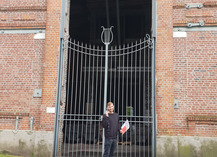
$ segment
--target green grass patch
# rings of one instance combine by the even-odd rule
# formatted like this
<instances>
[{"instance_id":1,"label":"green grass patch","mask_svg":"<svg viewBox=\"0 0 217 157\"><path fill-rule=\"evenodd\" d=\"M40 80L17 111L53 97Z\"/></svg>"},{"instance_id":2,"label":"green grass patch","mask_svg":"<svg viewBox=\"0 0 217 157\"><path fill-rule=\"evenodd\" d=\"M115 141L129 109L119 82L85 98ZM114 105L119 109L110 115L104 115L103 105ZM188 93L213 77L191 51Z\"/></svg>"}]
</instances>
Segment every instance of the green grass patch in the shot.
<instances>
[{"instance_id":1,"label":"green grass patch","mask_svg":"<svg viewBox=\"0 0 217 157\"><path fill-rule=\"evenodd\" d=\"M0 153L0 157L20 157L22 156L17 156L9 155L4 153Z\"/></svg>"}]
</instances>

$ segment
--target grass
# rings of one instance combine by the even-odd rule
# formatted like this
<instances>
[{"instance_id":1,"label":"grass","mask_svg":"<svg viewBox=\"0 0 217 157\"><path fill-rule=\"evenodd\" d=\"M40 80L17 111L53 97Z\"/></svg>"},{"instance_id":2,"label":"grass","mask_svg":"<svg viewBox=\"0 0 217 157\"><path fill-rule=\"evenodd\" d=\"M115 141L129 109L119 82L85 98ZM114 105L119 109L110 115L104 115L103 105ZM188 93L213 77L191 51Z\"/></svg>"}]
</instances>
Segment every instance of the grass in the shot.
<instances>
[{"instance_id":1,"label":"grass","mask_svg":"<svg viewBox=\"0 0 217 157\"><path fill-rule=\"evenodd\" d=\"M4 153L1 153L0 151L0 157L20 157L22 156L18 156L8 155Z\"/></svg>"},{"instance_id":2,"label":"grass","mask_svg":"<svg viewBox=\"0 0 217 157\"><path fill-rule=\"evenodd\" d=\"M19 157L17 156L8 155L4 154L0 154L0 157Z\"/></svg>"}]
</instances>

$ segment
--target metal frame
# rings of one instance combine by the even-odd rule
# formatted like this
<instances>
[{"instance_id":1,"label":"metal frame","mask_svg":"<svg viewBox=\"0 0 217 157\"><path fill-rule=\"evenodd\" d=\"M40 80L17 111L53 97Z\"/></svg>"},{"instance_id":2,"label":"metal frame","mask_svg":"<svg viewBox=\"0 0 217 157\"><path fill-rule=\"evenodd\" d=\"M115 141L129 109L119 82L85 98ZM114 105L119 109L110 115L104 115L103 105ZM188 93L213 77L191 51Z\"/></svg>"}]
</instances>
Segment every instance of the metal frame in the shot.
<instances>
[{"instance_id":1,"label":"metal frame","mask_svg":"<svg viewBox=\"0 0 217 157\"><path fill-rule=\"evenodd\" d=\"M152 36L153 42L152 59L152 102L153 108L152 113L154 117L153 118L153 124L152 141L152 153L153 151L152 157L156 157L156 136L157 128L156 111L156 70L156 38L157 38L156 33L157 30L156 25L157 20L156 15L157 11L156 7L157 3L156 0L152 0Z\"/></svg>"},{"instance_id":2,"label":"metal frame","mask_svg":"<svg viewBox=\"0 0 217 157\"><path fill-rule=\"evenodd\" d=\"M62 76L63 70L63 61L64 43L64 35L65 17L65 12L66 0L62 0L61 9L61 19L60 34L60 38L59 55L58 73L57 88L56 105L55 119L54 134L53 154L53 157L56 157L57 153L58 136L59 132L59 115L60 109L61 91Z\"/></svg>"}]
</instances>

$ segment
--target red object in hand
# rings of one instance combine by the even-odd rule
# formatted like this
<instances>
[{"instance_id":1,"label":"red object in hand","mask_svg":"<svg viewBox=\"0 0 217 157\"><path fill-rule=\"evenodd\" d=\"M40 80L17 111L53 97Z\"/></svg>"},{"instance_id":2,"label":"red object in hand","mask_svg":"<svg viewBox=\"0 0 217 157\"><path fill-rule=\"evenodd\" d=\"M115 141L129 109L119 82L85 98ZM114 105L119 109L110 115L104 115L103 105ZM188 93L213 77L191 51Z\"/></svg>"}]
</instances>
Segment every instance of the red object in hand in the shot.
<instances>
[{"instance_id":1,"label":"red object in hand","mask_svg":"<svg viewBox=\"0 0 217 157\"><path fill-rule=\"evenodd\" d=\"M129 121L127 119L123 125L122 124L121 131L122 135L129 129L130 125L129 126Z\"/></svg>"}]
</instances>

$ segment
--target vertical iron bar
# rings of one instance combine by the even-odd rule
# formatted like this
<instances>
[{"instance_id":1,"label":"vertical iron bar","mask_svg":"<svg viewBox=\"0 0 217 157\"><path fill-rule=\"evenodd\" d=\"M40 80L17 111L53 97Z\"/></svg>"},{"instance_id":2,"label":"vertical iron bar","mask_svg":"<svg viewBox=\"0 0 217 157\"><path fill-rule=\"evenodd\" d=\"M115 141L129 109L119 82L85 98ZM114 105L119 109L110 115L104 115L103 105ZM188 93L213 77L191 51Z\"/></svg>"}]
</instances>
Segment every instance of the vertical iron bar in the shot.
<instances>
[{"instance_id":1,"label":"vertical iron bar","mask_svg":"<svg viewBox=\"0 0 217 157\"><path fill-rule=\"evenodd\" d=\"M83 70L83 53L81 53L81 57L80 70L80 83L79 98L79 104L78 102L79 105L78 114L80 113L82 114L81 111L81 104L84 104L82 103L81 102L81 95L82 87L81 89L82 82L83 78L82 80L83 73L82 68ZM78 148L78 144L79 146L78 141L79 141L78 138L79 140L80 126L80 121L78 120L77 131L76 134L77 132L77 139L76 137L77 143L77 148L76 155L77 157ZM81 45L81 52L83 52L83 42ZM76 129L74 124L74 128L73 131ZM78 115L79 117L78 119L79 119L80 119L80 117L79 115ZM73 135L74 137L74 132ZM84 84L85 86L85 83Z\"/></svg>"},{"instance_id":2,"label":"vertical iron bar","mask_svg":"<svg viewBox=\"0 0 217 157\"><path fill-rule=\"evenodd\" d=\"M133 88L132 83L132 75L133 67L132 69L133 62L132 64L133 58L133 53L131 54L130 67L130 71L131 71L130 75L131 77L130 82L131 80L130 86L131 86L130 90L130 94L132 94L132 96L130 99L131 105L132 108L134 105L135 112L136 114L136 106L137 108L136 103L133 105L133 93L132 93L133 89L132 86ZM135 145L134 150L135 148L134 152L135 150L135 157L136 155L136 151L137 153L136 148L136 137L135 139ZM133 47L132 42L130 46ZM133 48L131 48L131 51L133 51ZM130 127L134 126L132 125L130 125ZM133 128L129 128L131 129ZM130 155L131 157L131 154Z\"/></svg>"},{"instance_id":3,"label":"vertical iron bar","mask_svg":"<svg viewBox=\"0 0 217 157\"><path fill-rule=\"evenodd\" d=\"M129 105L128 98L128 84L129 86L128 77L128 70L129 64L128 66L129 54L128 56L129 48L129 44L127 44L127 50L126 63L127 70L126 71L126 80L127 78L126 83L126 102L127 106L125 107L130 106L132 106L132 104ZM131 129L131 128L130 127L130 129ZM131 148L131 147L130 146L130 148ZM130 153L131 155L131 152Z\"/></svg>"},{"instance_id":4,"label":"vertical iron bar","mask_svg":"<svg viewBox=\"0 0 217 157\"><path fill-rule=\"evenodd\" d=\"M120 72L121 70L120 65L121 57L119 54L119 61L118 59L119 63L119 67L118 80L118 111L119 109L120 103L119 99L120 101L120 96L119 98L120 94ZM121 48L119 44L119 52L121 53L120 47ZM123 113L121 113L122 115L123 118ZM121 139L122 141L122 137L121 135ZM121 151L121 155L122 157L122 153ZM119 112L120 112L121 111L119 111Z\"/></svg>"},{"instance_id":5,"label":"vertical iron bar","mask_svg":"<svg viewBox=\"0 0 217 157\"><path fill-rule=\"evenodd\" d=\"M132 106L133 102L133 73L132 75L133 71L133 53L130 54L130 60L131 58L130 63L130 75L131 77L130 82L130 103ZM131 47L131 51L133 51L133 45L132 41L130 45ZM136 103L135 105L135 112L136 110Z\"/></svg>"},{"instance_id":6,"label":"vertical iron bar","mask_svg":"<svg viewBox=\"0 0 217 157\"><path fill-rule=\"evenodd\" d=\"M144 37L144 48L143 53L144 51L144 57L143 55L144 59L144 72L143 70L144 74L143 73L144 77L143 81L144 81L142 86L143 88L144 97L143 101L144 99L143 105L144 105L143 112L143 116L146 116L146 113L144 111L146 111L146 81L145 83L146 79L145 76L146 76L145 72L146 74L146 69L149 69L147 68L146 67L146 62L145 58L146 60L145 54L146 56L146 41ZM143 126L144 130L144 135L146 139L146 130L145 129L146 123L142 124L145 126ZM146 148L144 145L144 151L145 149L144 153L146 156ZM148 121L148 119L143 119L146 121Z\"/></svg>"},{"instance_id":7,"label":"vertical iron bar","mask_svg":"<svg viewBox=\"0 0 217 157\"><path fill-rule=\"evenodd\" d=\"M86 90L86 77L87 73L86 75L87 70L87 66L86 68L87 62L87 49L88 47L86 43L85 45L85 49L84 47L85 51L85 57L84 61L85 59L84 66L85 70L84 71L84 83L83 98L83 104L82 102L83 106L83 110L82 115L84 115L85 109L86 92L85 88ZM81 129L81 133L80 131L81 137L81 141L80 152L80 156L82 156L82 148L83 144L82 146L83 138L83 130L84 132L83 127L84 124L82 120ZM77 154L78 152L78 146L77 148L76 157L79 155ZM84 119L84 116L82 116L82 119Z\"/></svg>"},{"instance_id":8,"label":"vertical iron bar","mask_svg":"<svg viewBox=\"0 0 217 157\"><path fill-rule=\"evenodd\" d=\"M100 75L100 87L102 87L102 83L103 75L102 77L103 69L103 57L101 57L101 66L100 70L101 68ZM99 104L103 104L102 102L102 98L101 94L102 92L102 88L100 88ZM99 115L104 114L102 113L101 112L101 105L99 107ZM101 54L103 51L103 47L101 47ZM99 144L98 146L98 153L99 151ZM100 123L99 121L99 125L100 127ZM102 142L102 146L103 148L103 144ZM103 138L103 137L104 136L100 137ZM103 149L102 152L103 154ZM98 155L96 156L98 157Z\"/></svg>"},{"instance_id":9,"label":"vertical iron bar","mask_svg":"<svg viewBox=\"0 0 217 157\"><path fill-rule=\"evenodd\" d=\"M95 85L96 83L95 88L95 103L94 101L95 107L95 115L96 115L95 119L97 120L98 116L97 118L97 109L98 105L96 104L98 104L97 97L98 93L97 95L98 90L97 85L98 87L98 70L99 72L98 68L99 70L98 65L98 57L99 59L98 54L99 50L99 46L97 46L96 53L96 61L97 63L96 68L97 66L96 73L96 80ZM93 142L94 146L96 143L95 141L96 137L95 136L97 132L96 129L97 131L97 122L98 121L94 122L94 135L93 133L94 137L94 144ZM95 150L97 153L96 149L96 145L94 148L94 152ZM99 130L99 125L98 128ZM98 136L97 139L98 141ZM97 154L98 157L98 152ZM99 113L98 115L100 115ZM93 155L94 157L94 154Z\"/></svg>"},{"instance_id":10,"label":"vertical iron bar","mask_svg":"<svg viewBox=\"0 0 217 157\"><path fill-rule=\"evenodd\" d=\"M116 99L116 89L115 91L116 87L116 75L117 69L116 65L117 67L116 63L117 65L116 60L116 54L117 46L115 46L114 49L114 56L115 54L114 59L114 81L113 88L114 92L113 90L114 96L114 104L116 101L115 97ZM117 113L119 113L119 110L117 110ZM118 104L117 103L117 105L118 105Z\"/></svg>"},{"instance_id":11,"label":"vertical iron bar","mask_svg":"<svg viewBox=\"0 0 217 157\"><path fill-rule=\"evenodd\" d=\"M113 48L114 47L111 47L111 51L110 64L110 90L109 88L110 92L109 101L112 101L112 95L111 90L112 92L111 88L112 90L112 68L113 70L112 65L112 54L113 50L112 52ZM114 102L113 101L113 103L114 103Z\"/></svg>"},{"instance_id":12,"label":"vertical iron bar","mask_svg":"<svg viewBox=\"0 0 217 157\"><path fill-rule=\"evenodd\" d=\"M123 63L122 68L123 66L122 76L122 88L121 92L122 96L121 94L122 104L122 114L124 115L125 115L125 121L126 119L126 111L125 114L124 114L124 101L123 103L124 99L123 97L124 97L124 55L123 56L122 65ZM125 49L125 45L123 45L123 50ZM123 142L122 144L122 153L123 151ZM124 50L123 52L123 54L124 54Z\"/></svg>"},{"instance_id":13,"label":"vertical iron bar","mask_svg":"<svg viewBox=\"0 0 217 157\"><path fill-rule=\"evenodd\" d=\"M155 96L156 98L155 83L155 62L156 64L155 57L155 43L156 45L155 37L152 38L153 42L152 57L152 157L155 157L156 155L156 100Z\"/></svg>"},{"instance_id":14,"label":"vertical iron bar","mask_svg":"<svg viewBox=\"0 0 217 157\"><path fill-rule=\"evenodd\" d=\"M126 118L125 121L127 118L126 110L127 108L127 104L125 103L124 102L124 93L125 95L124 85L125 81L124 80L124 74L125 76L124 72L125 73L124 58L125 57L124 54L123 52L123 59L122 64L123 62L123 67L122 80L123 80L122 83L122 107L123 105L122 110L123 112L124 110ZM126 138L125 139L125 148L126 152L125 150L126 154L127 157L127 131L125 134ZM125 49L125 45L124 43L123 50ZM125 104L125 112L124 109L124 104Z\"/></svg>"},{"instance_id":15,"label":"vertical iron bar","mask_svg":"<svg viewBox=\"0 0 217 157\"><path fill-rule=\"evenodd\" d=\"M77 45L78 50L77 54L76 52L77 58L76 72L76 76L75 83L76 83L75 88L75 96L74 105L75 107L74 114L77 114L77 101L78 87L78 69L79 63L78 65L79 61L79 42L77 43L78 47ZM70 124L73 122L73 132L75 129L74 130L75 126L76 120L74 120L69 122L71 123ZM70 133L71 131L71 126L69 131ZM76 119L75 115L74 118L75 119ZM69 153L68 151L68 155L69 157ZM74 135L74 132L73 133Z\"/></svg>"},{"instance_id":16,"label":"vertical iron bar","mask_svg":"<svg viewBox=\"0 0 217 157\"><path fill-rule=\"evenodd\" d=\"M145 61L146 50L145 45L146 47L146 40L144 37L144 43L143 47L144 47L143 53L144 57L143 55L144 63L143 67L144 65L143 69L144 67L143 71L144 75L143 73L143 85L142 83L143 91L143 103L142 101L143 107L143 113L142 111L143 116L147 116L145 115L146 105L146 84L145 80L146 66L146 59ZM144 145L145 156L146 154L146 150ZM144 121L146 121L146 118L143 118ZM143 128L145 131L144 125ZM144 131L145 137L146 135ZM146 126L146 123L145 124Z\"/></svg>"},{"instance_id":17,"label":"vertical iron bar","mask_svg":"<svg viewBox=\"0 0 217 157\"><path fill-rule=\"evenodd\" d=\"M66 109L66 114L68 114L69 101L69 97L70 83L69 83L71 72L71 39L69 39L69 45L70 43L68 54L68 77L67 81L68 79L67 84L67 94ZM65 127L64 142L64 151L65 153L66 138L67 130L68 126L67 121L68 120L64 120ZM61 151L60 149L60 153L61 155ZM67 115L67 118L66 119L69 117Z\"/></svg>"},{"instance_id":18,"label":"vertical iron bar","mask_svg":"<svg viewBox=\"0 0 217 157\"><path fill-rule=\"evenodd\" d=\"M143 73L144 71L144 75L143 78L144 76L143 81L143 94L144 92L143 97L143 116L146 116L145 112L146 110L146 38L144 38L144 68ZM145 119L144 117L144 121L147 121L146 117ZM146 150L145 150L145 154L146 154ZM145 148L145 147L144 145L144 150ZM145 129L144 126L143 128ZM145 124L146 126L146 123Z\"/></svg>"},{"instance_id":19,"label":"vertical iron bar","mask_svg":"<svg viewBox=\"0 0 217 157\"><path fill-rule=\"evenodd\" d=\"M143 103L140 102L141 98L141 89L140 85L141 79L142 65L141 64L142 59L141 52L142 52L141 49L142 49L142 45L141 44L142 44L142 40L140 38L140 41L139 46L140 44L139 48L140 49L139 54L139 104L138 102L139 106L139 114L137 115L141 116L140 111L141 111L140 108ZM138 119L143 120L141 118ZM145 132L145 131L146 130L142 131ZM144 151L145 153L145 150Z\"/></svg>"},{"instance_id":20,"label":"vertical iron bar","mask_svg":"<svg viewBox=\"0 0 217 157\"><path fill-rule=\"evenodd\" d=\"M107 96L107 77L108 73L107 75L108 71L108 43L105 43L106 47L106 51L105 54L106 52L105 59L105 76L104 81L105 79L104 86L104 110L103 110L105 114L106 110L106 106ZM103 149L102 149L104 153L105 136L105 131L103 128Z\"/></svg>"},{"instance_id":21,"label":"vertical iron bar","mask_svg":"<svg viewBox=\"0 0 217 157\"><path fill-rule=\"evenodd\" d=\"M93 99L94 95L93 96L94 91L93 93L94 83L94 78L95 74L94 76L95 61L95 55L94 57L95 53L94 55L95 49L95 45L93 46L94 52L93 50L93 55L92 59L93 63L92 67L93 67L92 76L91 80L92 78L91 87L92 87L91 92L92 94L91 101L92 99L91 104L91 112L90 121L91 119L90 124L90 130L89 137L90 135L89 140L89 157L90 157L91 147L90 146L92 142L91 143L92 137L92 128L93 124L92 126L93 121L92 121L94 113L93 112L93 107L92 109L93 105L92 107L93 103Z\"/></svg>"},{"instance_id":22,"label":"vertical iron bar","mask_svg":"<svg viewBox=\"0 0 217 157\"><path fill-rule=\"evenodd\" d=\"M150 110L149 110L151 105L150 102L150 49L151 48L147 47L148 51L148 70L149 68L148 73L148 117L150 116ZM149 124L150 118L148 118L148 144L149 144L149 139L150 131L149 128L150 130L150 125ZM150 153L149 148L148 151L148 157L149 157Z\"/></svg>"},{"instance_id":23,"label":"vertical iron bar","mask_svg":"<svg viewBox=\"0 0 217 157\"><path fill-rule=\"evenodd\" d=\"M117 71L117 64L116 60L117 62L116 57L117 47L116 45L114 49L116 49L114 51L115 57L114 61L115 59L114 63L115 61L114 70L115 68L114 75L114 89L113 87L114 91L113 94L114 92L114 102L117 107L118 107L117 112L119 115L119 104L116 104L117 100L116 102L116 79L117 73L116 75ZM119 141L119 137L118 135L117 144L117 157L118 155L118 151L119 147L118 149ZM120 117L119 118L120 120Z\"/></svg>"},{"instance_id":24,"label":"vertical iron bar","mask_svg":"<svg viewBox=\"0 0 217 157\"><path fill-rule=\"evenodd\" d=\"M87 132L88 128L87 130L88 124L88 120L87 122L85 118L86 124L84 125L86 126L85 137L85 157L86 157L86 153L87 151L86 152L87 148ZM89 55L89 64L88 68L89 66L88 79L88 85L90 85L90 72L91 68L90 70L91 64L91 55ZM90 94L90 86L88 86L88 93L87 102L89 106ZM91 49L91 45L89 45L90 50ZM86 118L88 117L84 117ZM91 50L90 51L91 53Z\"/></svg>"},{"instance_id":25,"label":"vertical iron bar","mask_svg":"<svg viewBox=\"0 0 217 157\"><path fill-rule=\"evenodd\" d=\"M73 58L72 65L73 63L72 68L72 76L71 74L72 78L72 81L71 88L68 89L71 90L70 105L70 111L69 116L70 114L70 118L71 120L72 116L71 114L73 110L71 109L73 108L72 104L74 93L74 77L75 69L73 68L75 68L74 64L75 60L75 51L74 50L71 52L72 47L71 46L73 44L73 49L75 49L75 42L74 40L72 44L71 43L71 39L70 41L70 53L73 53ZM69 123L69 130L70 130L71 130L71 123L73 122L69 121L70 125ZM70 131L69 131L69 142L70 140ZM64 156L65 154L65 149L64 151ZM71 60L70 61L71 63Z\"/></svg>"},{"instance_id":26,"label":"vertical iron bar","mask_svg":"<svg viewBox=\"0 0 217 157\"><path fill-rule=\"evenodd\" d=\"M68 115L65 116L67 117L65 121L66 121L65 125L66 123L66 129L67 131L68 122L70 123L70 126L68 131L69 143L67 147L68 149L67 150L69 151L70 138L71 132L70 134L71 126L71 121L70 120L68 121ZM66 143L64 143L64 156L66 152L66 148L65 150L66 147L65 144L66 146ZM70 56L71 54L71 39L70 41ZM70 83L68 82L69 85L67 86L69 87L68 90L68 91L71 90L70 87ZM71 103L70 106L72 103L73 94L71 97ZM67 107L66 111L67 110L66 114L68 114L68 105ZM71 55L70 58L70 62L69 60L70 63L70 67L71 65ZM70 76L71 72L70 71L68 79L69 77L70 79ZM73 83L72 81L72 85L73 87ZM74 66L73 64L73 68L74 69ZM70 69L68 70L71 70L71 66ZM73 81L75 80L73 79L72 79ZM70 118L69 119L71 119L71 115ZM73 55L75 54L74 52ZM74 60L74 55L73 58ZM73 73L72 75L73 78ZM73 70L73 72L75 71ZM74 61L73 62L74 64Z\"/></svg>"},{"instance_id":27,"label":"vertical iron bar","mask_svg":"<svg viewBox=\"0 0 217 157\"><path fill-rule=\"evenodd\" d=\"M143 125L142 127L144 131L143 132L143 133L145 137L145 133L144 126L146 122L144 121L146 121L144 112L145 108L145 76L144 78L145 74L145 58L144 60L145 56L145 37L143 41L140 40L140 48L143 48L141 49L140 50L140 54L141 62L140 60L141 70L141 74L140 72L141 78L141 88L140 90L142 94L141 99L141 104L139 108L139 110L141 110L139 113L139 114L141 117L140 121L141 120L145 122L141 125ZM144 153L144 157L145 157L146 153L146 149L144 145L143 152L141 153ZM141 106L141 109L140 108Z\"/></svg>"},{"instance_id":28,"label":"vertical iron bar","mask_svg":"<svg viewBox=\"0 0 217 157\"><path fill-rule=\"evenodd\" d=\"M135 93L134 98L135 107L137 104L136 99L137 101L136 97L137 95L136 88L137 90L136 85L136 80L137 67L136 62L137 64L137 50L138 52L137 47L136 45L135 47L135 59L134 60L135 64L134 62L135 70L134 76L135 74L134 78L135 76L134 80L135 79L134 81L135 83L134 87L135 89L134 95ZM137 46L137 41L136 40L136 44ZM139 94L140 94L140 93L139 92ZM138 106L137 107L138 109ZM140 119L140 118L139 117L139 119Z\"/></svg>"}]
</instances>

